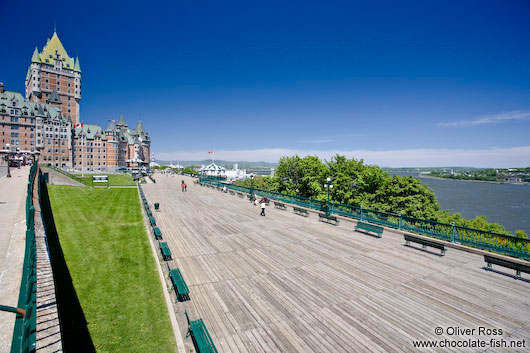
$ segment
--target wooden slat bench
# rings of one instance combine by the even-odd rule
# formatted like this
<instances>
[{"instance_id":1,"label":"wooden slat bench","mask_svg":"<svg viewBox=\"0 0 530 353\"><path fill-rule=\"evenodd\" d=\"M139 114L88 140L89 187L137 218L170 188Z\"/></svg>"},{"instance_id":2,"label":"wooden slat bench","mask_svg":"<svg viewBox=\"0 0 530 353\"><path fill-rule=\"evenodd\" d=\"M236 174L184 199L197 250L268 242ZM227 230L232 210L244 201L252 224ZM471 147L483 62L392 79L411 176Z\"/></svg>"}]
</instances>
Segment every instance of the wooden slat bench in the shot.
<instances>
[{"instance_id":1,"label":"wooden slat bench","mask_svg":"<svg viewBox=\"0 0 530 353\"><path fill-rule=\"evenodd\" d=\"M201 353L218 353L218 352L204 323L202 319L194 321L190 321L189 317L186 311L185 312L186 317L188 324L188 332L186 337L191 336L196 352Z\"/></svg>"},{"instance_id":2,"label":"wooden slat bench","mask_svg":"<svg viewBox=\"0 0 530 353\"><path fill-rule=\"evenodd\" d=\"M175 269L170 269L170 278L174 289L176 294L177 300L178 302L182 302L190 300L189 293L189 289L183 278L181 273L179 269L177 268Z\"/></svg>"},{"instance_id":3,"label":"wooden slat bench","mask_svg":"<svg viewBox=\"0 0 530 353\"><path fill-rule=\"evenodd\" d=\"M319 220L330 224L337 225L339 224L339 220L334 216L330 215L329 216L324 213L319 213Z\"/></svg>"},{"instance_id":4,"label":"wooden slat bench","mask_svg":"<svg viewBox=\"0 0 530 353\"><path fill-rule=\"evenodd\" d=\"M363 230L364 232L373 233L378 237L381 238L384 230L384 228L379 226L364 222L359 221L355 227L355 231Z\"/></svg>"},{"instance_id":5,"label":"wooden slat bench","mask_svg":"<svg viewBox=\"0 0 530 353\"><path fill-rule=\"evenodd\" d=\"M410 242L414 242L422 245L423 250L427 247L431 247L436 248L441 250L441 252L440 256L444 256L445 254L445 248L444 244L439 243L433 240L426 239L410 235L404 235L404 238L407 246L410 246Z\"/></svg>"},{"instance_id":6,"label":"wooden slat bench","mask_svg":"<svg viewBox=\"0 0 530 353\"><path fill-rule=\"evenodd\" d=\"M244 198L244 194L240 192L237 192L237 194L240 198Z\"/></svg>"},{"instance_id":7,"label":"wooden slat bench","mask_svg":"<svg viewBox=\"0 0 530 353\"><path fill-rule=\"evenodd\" d=\"M158 227L153 227L154 235L155 235L155 239L159 240L162 239L162 233Z\"/></svg>"},{"instance_id":8,"label":"wooden slat bench","mask_svg":"<svg viewBox=\"0 0 530 353\"><path fill-rule=\"evenodd\" d=\"M309 215L308 211L306 209L294 206L293 207L293 212L296 214L306 217L310 216Z\"/></svg>"},{"instance_id":9,"label":"wooden slat bench","mask_svg":"<svg viewBox=\"0 0 530 353\"><path fill-rule=\"evenodd\" d=\"M233 190L229 190L230 195L235 195L235 192Z\"/></svg>"},{"instance_id":10,"label":"wooden slat bench","mask_svg":"<svg viewBox=\"0 0 530 353\"><path fill-rule=\"evenodd\" d=\"M172 255L169 247L168 246L166 242L160 242L160 248L163 260L166 261L170 260L172 259Z\"/></svg>"},{"instance_id":11,"label":"wooden slat bench","mask_svg":"<svg viewBox=\"0 0 530 353\"><path fill-rule=\"evenodd\" d=\"M156 226L156 222L155 218L151 216L150 218L149 216L149 220L152 227Z\"/></svg>"},{"instance_id":12,"label":"wooden slat bench","mask_svg":"<svg viewBox=\"0 0 530 353\"><path fill-rule=\"evenodd\" d=\"M492 264L493 264L512 269L516 270L516 274L514 277L515 280L521 278L521 272L530 273L530 264L522 264L517 262L488 255L484 255L484 260L487 264L486 271L492 270Z\"/></svg>"},{"instance_id":13,"label":"wooden slat bench","mask_svg":"<svg viewBox=\"0 0 530 353\"><path fill-rule=\"evenodd\" d=\"M279 202L275 201L274 202L275 208L286 210L287 208L284 203Z\"/></svg>"}]
</instances>

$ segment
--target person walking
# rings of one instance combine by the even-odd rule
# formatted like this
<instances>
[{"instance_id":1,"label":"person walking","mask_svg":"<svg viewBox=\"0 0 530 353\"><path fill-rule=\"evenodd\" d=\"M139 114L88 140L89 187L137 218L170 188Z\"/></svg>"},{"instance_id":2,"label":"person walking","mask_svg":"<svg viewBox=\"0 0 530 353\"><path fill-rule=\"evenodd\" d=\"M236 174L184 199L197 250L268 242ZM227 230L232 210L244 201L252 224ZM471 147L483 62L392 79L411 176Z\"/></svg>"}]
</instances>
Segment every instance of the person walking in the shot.
<instances>
[{"instance_id":1,"label":"person walking","mask_svg":"<svg viewBox=\"0 0 530 353\"><path fill-rule=\"evenodd\" d=\"M186 191L185 190L185 185L184 181L182 181L181 188L182 192Z\"/></svg>"},{"instance_id":2,"label":"person walking","mask_svg":"<svg viewBox=\"0 0 530 353\"><path fill-rule=\"evenodd\" d=\"M187 192L187 185L185 182L184 187L184 191Z\"/></svg>"},{"instance_id":3,"label":"person walking","mask_svg":"<svg viewBox=\"0 0 530 353\"><path fill-rule=\"evenodd\" d=\"M263 202L261 204L261 214L259 215L264 216L265 216L265 212L266 204L267 203Z\"/></svg>"}]
</instances>

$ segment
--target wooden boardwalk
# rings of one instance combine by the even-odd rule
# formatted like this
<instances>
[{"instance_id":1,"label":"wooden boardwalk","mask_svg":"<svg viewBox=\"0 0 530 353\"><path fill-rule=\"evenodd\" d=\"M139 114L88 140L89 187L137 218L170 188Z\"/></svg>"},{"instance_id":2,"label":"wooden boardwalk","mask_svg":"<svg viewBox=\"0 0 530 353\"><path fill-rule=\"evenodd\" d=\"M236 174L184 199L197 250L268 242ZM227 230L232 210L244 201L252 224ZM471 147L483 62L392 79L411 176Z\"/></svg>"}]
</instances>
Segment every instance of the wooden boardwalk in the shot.
<instances>
[{"instance_id":1,"label":"wooden boardwalk","mask_svg":"<svg viewBox=\"0 0 530 353\"><path fill-rule=\"evenodd\" d=\"M449 248L445 257L404 246L403 236L386 231L381 239L353 231L353 223L343 221L338 227L320 222L314 214L307 218L295 215L290 207L285 211L268 207L266 217L260 217L258 208L245 199L193 184L190 178L156 175L156 184L142 185L149 203L160 202L162 209L154 214L173 255L172 267L179 267L190 289L191 301L177 304L176 311L181 330L185 329L184 309L188 311L194 320L202 316L219 352L408 352L413 350L413 341L446 339L450 341L476 339L526 340L526 348L504 348L506 352L529 350L530 342L530 281L517 280L502 274L483 271L483 257ZM502 336L479 335L479 326L504 330ZM446 333L447 327L476 329L472 335ZM180 192L181 179L187 180L188 193ZM436 327L444 327L444 333L439 336L434 333ZM463 348L449 348L441 351L459 351Z\"/></svg>"}]
</instances>

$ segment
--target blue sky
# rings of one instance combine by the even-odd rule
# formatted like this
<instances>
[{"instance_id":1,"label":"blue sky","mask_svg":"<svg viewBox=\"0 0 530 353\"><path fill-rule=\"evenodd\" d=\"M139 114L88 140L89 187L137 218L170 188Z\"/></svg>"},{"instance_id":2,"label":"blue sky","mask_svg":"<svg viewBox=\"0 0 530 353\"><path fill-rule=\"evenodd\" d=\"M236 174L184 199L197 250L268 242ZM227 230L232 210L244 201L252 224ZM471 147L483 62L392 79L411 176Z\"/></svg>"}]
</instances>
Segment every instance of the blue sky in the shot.
<instances>
[{"instance_id":1,"label":"blue sky","mask_svg":"<svg viewBox=\"0 0 530 353\"><path fill-rule=\"evenodd\" d=\"M198 2L75 2L75 10L70 2L33 2L35 10L27 3L5 0L0 2L3 25L4 50L0 60L0 79L7 89L23 92L25 76L35 44L42 49L56 22L58 35L70 56L79 54L83 75L82 122L104 124L122 114L133 127L140 118L153 139L152 149L156 157L162 159L205 159L212 148L219 159L276 161L283 154L316 154L324 158L340 153L384 166L530 166L530 1L504 1L318 2L271 1L259 3L206 1Z\"/></svg>"}]
</instances>

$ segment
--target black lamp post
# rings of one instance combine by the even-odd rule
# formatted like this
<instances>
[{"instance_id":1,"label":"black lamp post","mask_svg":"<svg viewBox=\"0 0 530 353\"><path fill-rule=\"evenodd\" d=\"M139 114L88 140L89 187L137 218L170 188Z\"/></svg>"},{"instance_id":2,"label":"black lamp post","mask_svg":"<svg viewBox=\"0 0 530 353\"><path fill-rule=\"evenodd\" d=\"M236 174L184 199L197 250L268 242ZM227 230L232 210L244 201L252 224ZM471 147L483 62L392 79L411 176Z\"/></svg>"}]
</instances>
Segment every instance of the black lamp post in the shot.
<instances>
[{"instance_id":1,"label":"black lamp post","mask_svg":"<svg viewBox=\"0 0 530 353\"><path fill-rule=\"evenodd\" d=\"M10 167L10 158L11 151L10 144L6 144L7 152L8 150L6 157L5 155L5 159L7 162L7 178L11 178Z\"/></svg>"},{"instance_id":2,"label":"black lamp post","mask_svg":"<svg viewBox=\"0 0 530 353\"><path fill-rule=\"evenodd\" d=\"M327 183L328 184L324 184L324 187L327 188L327 200L326 211L326 215L329 216L331 212L330 211L330 204L329 206L330 200L330 189L334 188L332 184L330 184L331 178L329 177L326 179Z\"/></svg>"},{"instance_id":3,"label":"black lamp post","mask_svg":"<svg viewBox=\"0 0 530 353\"><path fill-rule=\"evenodd\" d=\"M253 181L254 177L255 176L251 173L249 177L250 177L250 183L251 185L249 198L251 202L253 202L254 186Z\"/></svg>"}]
</instances>

